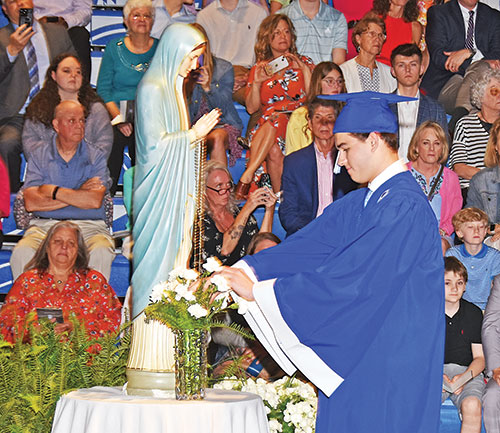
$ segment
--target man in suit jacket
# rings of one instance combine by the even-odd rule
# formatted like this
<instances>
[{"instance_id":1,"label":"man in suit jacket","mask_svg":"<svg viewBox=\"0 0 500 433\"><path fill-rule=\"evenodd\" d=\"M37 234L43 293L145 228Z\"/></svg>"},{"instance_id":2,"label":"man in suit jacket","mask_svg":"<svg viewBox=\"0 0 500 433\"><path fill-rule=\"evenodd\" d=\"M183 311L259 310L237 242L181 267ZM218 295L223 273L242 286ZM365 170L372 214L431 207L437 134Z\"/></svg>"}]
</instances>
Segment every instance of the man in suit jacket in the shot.
<instances>
[{"instance_id":1,"label":"man in suit jacket","mask_svg":"<svg viewBox=\"0 0 500 433\"><path fill-rule=\"evenodd\" d=\"M484 423L487 433L500 433L500 328L500 275L494 278L491 291L486 308L482 328L482 341L486 363L486 374L490 378L486 386L483 396Z\"/></svg>"},{"instance_id":2,"label":"man in suit jacket","mask_svg":"<svg viewBox=\"0 0 500 433\"><path fill-rule=\"evenodd\" d=\"M19 26L19 8L33 8L33 0L3 0L2 8L11 23L0 29L0 153L8 167L11 191L16 192L20 185L20 155L22 151L21 136L24 121L23 117L26 107L37 91L29 75L28 64L30 46L34 47L36 58L35 65L32 69L32 76L38 77L38 91L43 84L45 73L52 59L63 52L75 52L65 28L57 24L42 24L34 21L33 27Z\"/></svg>"},{"instance_id":3,"label":"man in suit jacket","mask_svg":"<svg viewBox=\"0 0 500 433\"><path fill-rule=\"evenodd\" d=\"M309 125L313 138L312 144L285 157L282 177L283 199L279 209L280 221L286 232L287 237L300 229L321 214L326 207L335 200L340 198L358 186L352 180L344 167L335 169L336 150L334 146L333 126L341 107L339 102L316 98L309 105L308 109Z\"/></svg>"},{"instance_id":4,"label":"man in suit jacket","mask_svg":"<svg viewBox=\"0 0 500 433\"><path fill-rule=\"evenodd\" d=\"M433 6L428 10L427 17L426 40L430 55L430 64L423 79L422 88L432 97L437 99L441 102L448 113L455 115L456 107L461 107L462 115L470 111L470 84L475 81L488 67L500 68L500 12L476 0L452 0L444 4ZM467 34L470 26L472 39L467 42ZM469 15L472 10L473 14Z\"/></svg>"},{"instance_id":5,"label":"man in suit jacket","mask_svg":"<svg viewBox=\"0 0 500 433\"><path fill-rule=\"evenodd\" d=\"M442 106L435 100L428 96L421 94L419 88L420 80L424 71L424 67L422 63L422 52L416 44L402 44L395 48L391 55L391 72L397 81L397 90L393 93L418 99L415 101L403 102L396 104L391 104L391 109L398 119L399 127L399 148L398 153L400 158L403 158L407 162L407 153L410 142L416 127L427 120L431 120L440 124L448 136L448 127L446 118L446 114Z\"/></svg>"}]
</instances>

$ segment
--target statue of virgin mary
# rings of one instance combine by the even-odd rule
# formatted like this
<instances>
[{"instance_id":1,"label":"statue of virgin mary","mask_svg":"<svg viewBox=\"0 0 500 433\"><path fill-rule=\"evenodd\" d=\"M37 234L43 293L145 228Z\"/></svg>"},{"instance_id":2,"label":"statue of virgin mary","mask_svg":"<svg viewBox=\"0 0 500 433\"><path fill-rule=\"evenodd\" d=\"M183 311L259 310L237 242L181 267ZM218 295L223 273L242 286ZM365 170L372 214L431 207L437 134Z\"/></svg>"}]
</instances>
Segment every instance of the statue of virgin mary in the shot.
<instances>
[{"instance_id":1,"label":"statue of virgin mary","mask_svg":"<svg viewBox=\"0 0 500 433\"><path fill-rule=\"evenodd\" d=\"M134 178L132 207L133 221L133 235L132 316L134 320L131 352L127 371L153 373L172 371L174 363L173 354L173 336L167 327L154 322L145 324L142 312L148 303L152 288L158 283L166 280L170 271L179 266L187 267L192 244L192 231L195 209L195 192L197 168L195 159L196 149L200 142L218 121L219 112L215 110L203 117L190 129L190 122L183 89L184 80L197 65L199 56L204 52L206 40L198 30L186 24L172 24L163 33L149 68L138 86L136 101L136 162ZM129 374L129 389L135 386Z\"/></svg>"}]
</instances>

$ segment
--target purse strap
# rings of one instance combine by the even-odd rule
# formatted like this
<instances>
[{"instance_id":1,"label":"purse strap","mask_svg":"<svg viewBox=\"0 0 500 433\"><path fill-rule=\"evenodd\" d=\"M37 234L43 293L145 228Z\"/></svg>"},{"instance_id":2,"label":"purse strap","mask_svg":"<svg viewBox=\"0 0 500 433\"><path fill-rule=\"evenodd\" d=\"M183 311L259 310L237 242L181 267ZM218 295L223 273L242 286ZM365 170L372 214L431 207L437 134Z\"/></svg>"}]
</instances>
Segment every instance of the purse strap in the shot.
<instances>
[{"instance_id":1,"label":"purse strap","mask_svg":"<svg viewBox=\"0 0 500 433\"><path fill-rule=\"evenodd\" d=\"M427 195L428 200L430 201L433 194L437 186L439 179L440 179L444 169L444 165L442 164L441 163L440 169L437 176L436 177L428 194Z\"/></svg>"}]
</instances>

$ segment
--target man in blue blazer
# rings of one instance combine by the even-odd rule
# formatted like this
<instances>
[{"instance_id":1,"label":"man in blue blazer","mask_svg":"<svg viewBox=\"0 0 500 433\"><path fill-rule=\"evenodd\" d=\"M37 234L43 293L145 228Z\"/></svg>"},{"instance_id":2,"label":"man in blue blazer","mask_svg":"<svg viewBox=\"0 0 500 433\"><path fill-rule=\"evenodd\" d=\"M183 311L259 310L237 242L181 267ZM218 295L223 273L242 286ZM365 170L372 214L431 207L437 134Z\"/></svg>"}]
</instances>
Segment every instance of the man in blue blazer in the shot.
<instances>
[{"instance_id":1,"label":"man in blue blazer","mask_svg":"<svg viewBox=\"0 0 500 433\"><path fill-rule=\"evenodd\" d=\"M335 163L337 153L334 145L333 126L341 108L339 102L316 98L308 106L309 127L312 131L313 141L310 145L285 157L282 178L283 200L280 205L279 210L280 221L286 232L287 237L299 230L320 215L325 207L356 188L357 184L352 180L344 167L340 169Z\"/></svg>"},{"instance_id":2,"label":"man in blue blazer","mask_svg":"<svg viewBox=\"0 0 500 433\"><path fill-rule=\"evenodd\" d=\"M434 99L421 93L419 89L420 80L424 71L424 67L422 63L422 52L416 44L403 44L396 47L391 54L391 72L397 81L397 89L394 93L402 96L406 96L417 99L416 101L404 102L390 105L391 109L398 119L399 129L398 140L399 138L399 148L398 153L399 157L407 161L407 152L411 138L416 128L424 122L430 120L439 123L448 137L448 128L446 114L442 106Z\"/></svg>"},{"instance_id":3,"label":"man in blue blazer","mask_svg":"<svg viewBox=\"0 0 500 433\"><path fill-rule=\"evenodd\" d=\"M456 107L464 107L466 113L470 108L470 84L475 81L488 67L500 68L500 12L476 0L452 0L444 4L432 6L428 11L427 17L426 40L430 55L430 64L423 78L422 87L430 96L437 99L441 102L448 113L452 114ZM466 38L469 32L471 37Z\"/></svg>"}]
</instances>

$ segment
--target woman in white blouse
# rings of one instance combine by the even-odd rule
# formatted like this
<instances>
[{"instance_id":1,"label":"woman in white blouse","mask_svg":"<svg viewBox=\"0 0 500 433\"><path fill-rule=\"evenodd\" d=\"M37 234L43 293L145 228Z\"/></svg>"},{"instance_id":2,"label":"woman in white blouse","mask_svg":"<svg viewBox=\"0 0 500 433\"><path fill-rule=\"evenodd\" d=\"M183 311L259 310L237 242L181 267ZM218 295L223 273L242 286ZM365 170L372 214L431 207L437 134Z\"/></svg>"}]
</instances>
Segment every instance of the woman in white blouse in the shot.
<instances>
[{"instance_id":1,"label":"woman in white blouse","mask_svg":"<svg viewBox=\"0 0 500 433\"><path fill-rule=\"evenodd\" d=\"M390 67L377 61L376 58L381 50L386 38L386 31L384 22L379 16L369 14L360 20L353 30L352 36L352 40L359 54L354 58L340 65L344 75L346 88L348 92L372 91L390 93L396 89L397 84L395 79L390 72Z\"/></svg>"}]
</instances>

